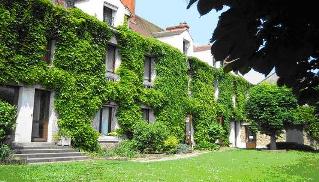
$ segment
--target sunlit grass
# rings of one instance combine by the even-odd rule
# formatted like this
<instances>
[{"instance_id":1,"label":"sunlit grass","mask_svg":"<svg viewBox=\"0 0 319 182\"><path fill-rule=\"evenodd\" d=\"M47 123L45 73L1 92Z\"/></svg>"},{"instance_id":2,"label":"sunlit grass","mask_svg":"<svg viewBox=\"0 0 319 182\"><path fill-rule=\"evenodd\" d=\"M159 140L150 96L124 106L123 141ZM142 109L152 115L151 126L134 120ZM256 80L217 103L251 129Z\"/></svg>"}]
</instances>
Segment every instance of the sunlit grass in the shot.
<instances>
[{"instance_id":1,"label":"sunlit grass","mask_svg":"<svg viewBox=\"0 0 319 182\"><path fill-rule=\"evenodd\" d=\"M18 166L0 166L0 181L319 181L319 154L312 153L296 152L291 151L287 152L254 151L252 150L231 150L233 151L215 152L207 153L197 157L170 161L143 163L128 161L112 161L100 160L81 162Z\"/></svg>"}]
</instances>

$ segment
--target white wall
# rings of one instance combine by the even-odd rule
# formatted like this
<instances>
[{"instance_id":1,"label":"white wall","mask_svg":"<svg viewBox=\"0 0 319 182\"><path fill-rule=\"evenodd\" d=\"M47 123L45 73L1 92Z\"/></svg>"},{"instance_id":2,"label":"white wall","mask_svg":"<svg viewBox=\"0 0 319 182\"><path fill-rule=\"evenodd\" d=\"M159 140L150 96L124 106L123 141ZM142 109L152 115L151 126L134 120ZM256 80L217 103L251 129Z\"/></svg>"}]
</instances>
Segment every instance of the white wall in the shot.
<instances>
[{"instance_id":1,"label":"white wall","mask_svg":"<svg viewBox=\"0 0 319 182\"><path fill-rule=\"evenodd\" d=\"M58 132L58 125L57 123L58 119L58 115L55 109L54 103L55 97L55 93L53 92L51 92L50 97L49 112L49 116L48 131L48 135L47 142L54 142L53 139L53 135Z\"/></svg>"},{"instance_id":2,"label":"white wall","mask_svg":"<svg viewBox=\"0 0 319 182\"><path fill-rule=\"evenodd\" d=\"M193 56L201 60L206 63L212 67L214 67L214 58L211 53L211 50L206 50L204 51L195 52L194 51Z\"/></svg>"},{"instance_id":3,"label":"white wall","mask_svg":"<svg viewBox=\"0 0 319 182\"><path fill-rule=\"evenodd\" d=\"M31 87L20 87L19 92L18 106L16 123L15 136L14 142L17 143L27 143L31 142L32 134L33 119L34 101L35 93L35 89L41 88L41 86L33 86ZM58 118L57 114L54 107L54 98L55 94L51 92L50 99L49 112L48 135L47 142L53 142L53 134L57 132L58 130L57 122Z\"/></svg>"},{"instance_id":4,"label":"white wall","mask_svg":"<svg viewBox=\"0 0 319 182\"><path fill-rule=\"evenodd\" d=\"M75 3L75 7L79 8L80 9L84 12L90 15L95 17L101 21L103 21L103 12L104 2L107 2L117 7L116 13L114 15L113 13L114 21L114 26L116 27L124 24L125 16L126 13L127 15L127 11L123 4L122 4L120 0L82 0L84 1L79 1Z\"/></svg>"},{"instance_id":5,"label":"white wall","mask_svg":"<svg viewBox=\"0 0 319 182\"><path fill-rule=\"evenodd\" d=\"M20 87L19 92L18 107L16 124L15 135L15 143L26 143L31 142L32 125L33 121L33 115L35 88L25 87Z\"/></svg>"},{"instance_id":6,"label":"white wall","mask_svg":"<svg viewBox=\"0 0 319 182\"><path fill-rule=\"evenodd\" d=\"M193 51L193 41L191 36L189 32L190 31L184 31L184 32L178 35L169 36L165 37L161 37L157 38L157 39L174 47L178 49L182 52L183 52L183 40L187 40L190 43L188 51L187 56L193 56L194 52Z\"/></svg>"}]
</instances>

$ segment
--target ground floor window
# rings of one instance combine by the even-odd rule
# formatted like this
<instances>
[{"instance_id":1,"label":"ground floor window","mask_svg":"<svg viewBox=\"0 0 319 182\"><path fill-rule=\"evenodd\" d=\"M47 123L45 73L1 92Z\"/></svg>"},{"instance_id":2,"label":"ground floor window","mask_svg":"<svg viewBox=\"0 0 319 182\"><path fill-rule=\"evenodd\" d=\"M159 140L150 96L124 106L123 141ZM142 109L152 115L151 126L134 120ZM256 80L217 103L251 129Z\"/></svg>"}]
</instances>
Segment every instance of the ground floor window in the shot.
<instances>
[{"instance_id":1,"label":"ground floor window","mask_svg":"<svg viewBox=\"0 0 319 182\"><path fill-rule=\"evenodd\" d=\"M142 115L143 119L149 123L153 123L155 120L155 118L154 113L152 109L148 107L142 107L141 112L142 110Z\"/></svg>"},{"instance_id":2,"label":"ground floor window","mask_svg":"<svg viewBox=\"0 0 319 182\"><path fill-rule=\"evenodd\" d=\"M114 124L115 116L115 107L113 106L105 106L99 111L98 116L99 125L98 129L101 135L107 136L110 133L115 130Z\"/></svg>"},{"instance_id":3,"label":"ground floor window","mask_svg":"<svg viewBox=\"0 0 319 182\"><path fill-rule=\"evenodd\" d=\"M13 105L17 105L18 103L19 88L18 87L10 86L1 86L0 84L0 100L7 102Z\"/></svg>"}]
</instances>

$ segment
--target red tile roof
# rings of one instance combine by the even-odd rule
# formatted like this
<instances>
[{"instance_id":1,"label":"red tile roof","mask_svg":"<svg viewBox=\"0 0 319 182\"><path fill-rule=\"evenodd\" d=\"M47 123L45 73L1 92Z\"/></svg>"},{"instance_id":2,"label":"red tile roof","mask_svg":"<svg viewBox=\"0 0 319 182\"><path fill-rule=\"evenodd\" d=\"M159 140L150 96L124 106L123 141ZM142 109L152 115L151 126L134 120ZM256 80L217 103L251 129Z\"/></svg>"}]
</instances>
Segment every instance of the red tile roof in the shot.
<instances>
[{"instance_id":1,"label":"red tile roof","mask_svg":"<svg viewBox=\"0 0 319 182\"><path fill-rule=\"evenodd\" d=\"M204 51L211 50L211 45L207 44L209 45L194 46L194 52L199 52Z\"/></svg>"}]
</instances>

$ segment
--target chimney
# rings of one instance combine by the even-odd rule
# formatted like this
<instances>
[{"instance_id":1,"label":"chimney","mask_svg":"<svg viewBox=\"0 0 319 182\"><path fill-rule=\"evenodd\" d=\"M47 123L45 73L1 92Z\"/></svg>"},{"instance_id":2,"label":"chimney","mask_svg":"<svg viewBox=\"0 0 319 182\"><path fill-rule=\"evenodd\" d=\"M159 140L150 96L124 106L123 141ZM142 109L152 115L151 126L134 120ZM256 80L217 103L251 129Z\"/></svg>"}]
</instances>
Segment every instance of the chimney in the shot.
<instances>
[{"instance_id":1,"label":"chimney","mask_svg":"<svg viewBox=\"0 0 319 182\"><path fill-rule=\"evenodd\" d=\"M188 24L185 22L180 23L179 25L175 26L167 27L166 30L169 31L175 31L184 30L188 30L190 28Z\"/></svg>"},{"instance_id":2,"label":"chimney","mask_svg":"<svg viewBox=\"0 0 319 182\"><path fill-rule=\"evenodd\" d=\"M135 0L121 0L121 1L125 7L129 9L130 12L132 17L136 16L135 15Z\"/></svg>"}]
</instances>

